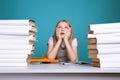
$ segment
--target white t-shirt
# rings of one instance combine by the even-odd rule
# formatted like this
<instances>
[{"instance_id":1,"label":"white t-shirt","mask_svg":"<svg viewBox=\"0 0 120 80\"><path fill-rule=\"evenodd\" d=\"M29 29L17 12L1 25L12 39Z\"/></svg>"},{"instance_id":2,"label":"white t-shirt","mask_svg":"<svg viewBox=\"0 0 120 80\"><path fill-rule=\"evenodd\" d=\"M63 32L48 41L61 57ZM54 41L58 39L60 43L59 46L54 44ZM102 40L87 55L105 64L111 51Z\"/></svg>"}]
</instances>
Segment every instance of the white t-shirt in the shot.
<instances>
[{"instance_id":1,"label":"white t-shirt","mask_svg":"<svg viewBox=\"0 0 120 80\"><path fill-rule=\"evenodd\" d=\"M69 61L68 57L67 56L65 44L63 41L61 47L59 50L57 54L57 57L56 58L61 62L65 62ZM71 44L71 46L76 46L77 48L78 44L77 38L74 38ZM53 45L54 44L53 37L50 37L48 41L48 45L49 44Z\"/></svg>"}]
</instances>

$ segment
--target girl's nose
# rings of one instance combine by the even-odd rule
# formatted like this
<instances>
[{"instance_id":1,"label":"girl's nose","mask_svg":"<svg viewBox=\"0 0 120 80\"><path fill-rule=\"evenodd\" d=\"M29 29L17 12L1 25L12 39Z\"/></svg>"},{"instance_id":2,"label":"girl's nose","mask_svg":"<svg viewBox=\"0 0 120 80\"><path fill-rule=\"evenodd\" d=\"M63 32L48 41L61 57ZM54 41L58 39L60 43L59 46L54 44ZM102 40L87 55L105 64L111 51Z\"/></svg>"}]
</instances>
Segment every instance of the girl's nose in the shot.
<instances>
[{"instance_id":1,"label":"girl's nose","mask_svg":"<svg viewBox=\"0 0 120 80\"><path fill-rule=\"evenodd\" d=\"M62 31L64 31L64 28L61 28Z\"/></svg>"},{"instance_id":2,"label":"girl's nose","mask_svg":"<svg viewBox=\"0 0 120 80\"><path fill-rule=\"evenodd\" d=\"M60 29L64 30L66 28L63 27Z\"/></svg>"}]
</instances>

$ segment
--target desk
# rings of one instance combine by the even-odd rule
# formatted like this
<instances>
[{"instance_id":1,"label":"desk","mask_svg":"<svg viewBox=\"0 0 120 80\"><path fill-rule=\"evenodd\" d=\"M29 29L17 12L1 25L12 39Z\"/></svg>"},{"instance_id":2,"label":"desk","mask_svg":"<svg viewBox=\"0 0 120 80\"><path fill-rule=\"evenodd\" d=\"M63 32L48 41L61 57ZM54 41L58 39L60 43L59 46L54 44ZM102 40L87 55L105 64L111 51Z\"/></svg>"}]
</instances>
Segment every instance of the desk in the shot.
<instances>
[{"instance_id":1,"label":"desk","mask_svg":"<svg viewBox=\"0 0 120 80\"><path fill-rule=\"evenodd\" d=\"M42 80L40 79L45 80L69 80L67 79L74 80L94 80L92 79L99 80L120 80L120 68L100 68L92 67L91 65L85 64L79 65L81 64L68 64L64 65L58 64L33 64L28 67L0 67L0 79L3 80L9 80L7 79L12 80Z\"/></svg>"}]
</instances>

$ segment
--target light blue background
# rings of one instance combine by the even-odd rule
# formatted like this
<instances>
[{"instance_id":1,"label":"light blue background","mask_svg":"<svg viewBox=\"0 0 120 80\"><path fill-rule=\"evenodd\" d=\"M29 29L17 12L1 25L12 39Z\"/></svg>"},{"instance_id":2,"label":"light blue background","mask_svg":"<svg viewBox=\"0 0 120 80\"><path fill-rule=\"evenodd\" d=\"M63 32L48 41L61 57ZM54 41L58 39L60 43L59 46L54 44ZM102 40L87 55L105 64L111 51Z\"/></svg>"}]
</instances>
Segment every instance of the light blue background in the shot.
<instances>
[{"instance_id":1,"label":"light blue background","mask_svg":"<svg viewBox=\"0 0 120 80\"><path fill-rule=\"evenodd\" d=\"M87 43L87 39L86 37L88 30L88 26L89 24L100 23L107 23L116 22L120 22L120 0L0 0L0 19L34 19L36 22L38 28L38 32L36 33L38 42L37 40L35 43L35 51L34 55L31 56L36 57L41 57L42 54L47 52L47 42L49 37L53 35L54 29L57 22L62 19L66 19L70 21L70 22L73 27L73 33L74 37L78 38L79 45L78 46L78 51L79 59L83 61L90 61L90 59L88 59Z\"/></svg>"}]
</instances>

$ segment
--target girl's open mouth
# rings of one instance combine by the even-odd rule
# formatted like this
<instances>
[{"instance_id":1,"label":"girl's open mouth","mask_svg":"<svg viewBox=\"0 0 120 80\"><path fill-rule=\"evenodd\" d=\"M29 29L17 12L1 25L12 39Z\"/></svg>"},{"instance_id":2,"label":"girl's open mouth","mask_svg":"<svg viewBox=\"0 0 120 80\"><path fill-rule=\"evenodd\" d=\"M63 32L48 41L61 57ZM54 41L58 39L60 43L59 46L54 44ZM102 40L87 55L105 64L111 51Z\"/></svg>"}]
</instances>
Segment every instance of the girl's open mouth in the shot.
<instances>
[{"instance_id":1,"label":"girl's open mouth","mask_svg":"<svg viewBox=\"0 0 120 80\"><path fill-rule=\"evenodd\" d=\"M61 33L59 34L64 35L66 33Z\"/></svg>"}]
</instances>

